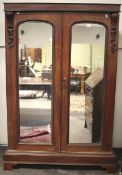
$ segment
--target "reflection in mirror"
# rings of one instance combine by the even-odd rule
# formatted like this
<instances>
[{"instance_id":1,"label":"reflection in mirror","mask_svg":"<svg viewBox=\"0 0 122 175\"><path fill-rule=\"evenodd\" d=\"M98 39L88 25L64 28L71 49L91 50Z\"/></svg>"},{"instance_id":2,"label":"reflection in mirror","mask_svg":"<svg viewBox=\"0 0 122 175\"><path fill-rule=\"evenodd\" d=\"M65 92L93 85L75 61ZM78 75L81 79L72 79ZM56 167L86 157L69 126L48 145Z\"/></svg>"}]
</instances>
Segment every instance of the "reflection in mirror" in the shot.
<instances>
[{"instance_id":1,"label":"reflection in mirror","mask_svg":"<svg viewBox=\"0 0 122 175\"><path fill-rule=\"evenodd\" d=\"M90 23L77 23L72 26L71 35L72 40L71 43L71 59L69 85L70 85L69 92L70 96L69 105L69 143L99 143L101 140L102 131L101 130L103 111L104 83L103 85L104 64L105 42L105 27L101 25Z\"/></svg>"},{"instance_id":2,"label":"reflection in mirror","mask_svg":"<svg viewBox=\"0 0 122 175\"><path fill-rule=\"evenodd\" d=\"M52 122L51 124L52 118L51 114L52 106L52 95L53 97L52 90L52 54L53 48L52 50L53 35L52 37L53 30L51 25L45 22L29 21L31 22L25 22L19 25L18 31L19 35L19 47L18 51L19 71L19 98L20 120L20 142L33 143L38 142L42 144L48 144L52 142Z\"/></svg>"}]
</instances>

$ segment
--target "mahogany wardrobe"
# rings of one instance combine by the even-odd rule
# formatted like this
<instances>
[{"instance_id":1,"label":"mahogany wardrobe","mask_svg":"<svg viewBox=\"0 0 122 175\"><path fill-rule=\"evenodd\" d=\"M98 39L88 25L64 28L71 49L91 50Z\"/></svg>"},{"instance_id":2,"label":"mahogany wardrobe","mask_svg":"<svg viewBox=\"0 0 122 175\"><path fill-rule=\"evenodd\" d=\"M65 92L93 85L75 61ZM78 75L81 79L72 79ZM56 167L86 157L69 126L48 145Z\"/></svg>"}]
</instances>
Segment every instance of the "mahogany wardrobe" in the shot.
<instances>
[{"instance_id":1,"label":"mahogany wardrobe","mask_svg":"<svg viewBox=\"0 0 122 175\"><path fill-rule=\"evenodd\" d=\"M12 170L15 165L20 164L34 164L57 165L97 166L103 168L109 173L115 172L116 168L116 157L112 149L112 138L114 109L117 62L118 32L120 4L97 4L43 3L4 3L5 13L6 55L7 111L8 135L8 148L4 156L4 170Z\"/></svg>"}]
</instances>

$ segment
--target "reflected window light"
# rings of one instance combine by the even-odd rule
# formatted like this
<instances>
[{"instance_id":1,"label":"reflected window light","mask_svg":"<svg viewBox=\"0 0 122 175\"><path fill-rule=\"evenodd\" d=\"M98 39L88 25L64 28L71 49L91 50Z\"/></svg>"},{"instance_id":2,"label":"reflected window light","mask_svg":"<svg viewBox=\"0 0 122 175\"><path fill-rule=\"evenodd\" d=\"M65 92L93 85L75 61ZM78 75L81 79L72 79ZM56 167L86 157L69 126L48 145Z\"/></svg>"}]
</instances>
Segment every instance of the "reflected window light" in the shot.
<instances>
[{"instance_id":1,"label":"reflected window light","mask_svg":"<svg viewBox=\"0 0 122 175\"><path fill-rule=\"evenodd\" d=\"M92 24L86 24L86 27L92 27Z\"/></svg>"},{"instance_id":2,"label":"reflected window light","mask_svg":"<svg viewBox=\"0 0 122 175\"><path fill-rule=\"evenodd\" d=\"M16 12L17 15L21 14L19 13L21 12Z\"/></svg>"},{"instance_id":3,"label":"reflected window light","mask_svg":"<svg viewBox=\"0 0 122 175\"><path fill-rule=\"evenodd\" d=\"M49 41L50 44L52 44L52 38L50 38Z\"/></svg>"}]
</instances>

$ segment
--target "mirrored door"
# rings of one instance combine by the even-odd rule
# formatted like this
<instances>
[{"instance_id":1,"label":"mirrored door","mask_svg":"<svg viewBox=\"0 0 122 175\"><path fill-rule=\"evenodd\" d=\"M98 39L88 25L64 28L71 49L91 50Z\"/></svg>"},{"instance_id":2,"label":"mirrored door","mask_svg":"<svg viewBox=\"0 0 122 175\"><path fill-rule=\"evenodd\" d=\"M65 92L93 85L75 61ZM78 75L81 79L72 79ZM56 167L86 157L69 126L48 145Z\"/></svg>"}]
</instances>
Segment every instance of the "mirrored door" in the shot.
<instances>
[{"instance_id":1,"label":"mirrored door","mask_svg":"<svg viewBox=\"0 0 122 175\"><path fill-rule=\"evenodd\" d=\"M37 146L39 149L46 150L55 150L59 149L59 145L60 141L59 137L60 125L59 127L60 113L60 99L57 99L60 95L60 61L61 60L59 47L62 41L58 38L61 36L61 26L60 15L55 16L54 14L49 15L47 14L28 15L24 15L24 22L22 19L18 13L16 16L18 22L17 27L17 63L18 71L17 76L18 84L18 88L17 97L18 95L19 117L18 126L19 134L17 139L20 145L20 147L24 145L25 149L29 143L33 147Z\"/></svg>"},{"instance_id":2,"label":"mirrored door","mask_svg":"<svg viewBox=\"0 0 122 175\"><path fill-rule=\"evenodd\" d=\"M54 42L53 29L52 25L45 22L29 21L30 22L25 22L19 25L18 34L19 32L19 48L18 52L19 58L19 95L20 117L20 141L24 143L32 143L47 144L52 143L53 124L52 123L53 94L53 70L54 64L53 66L54 60Z\"/></svg>"},{"instance_id":3,"label":"mirrored door","mask_svg":"<svg viewBox=\"0 0 122 175\"><path fill-rule=\"evenodd\" d=\"M89 17L89 15L85 16L85 17L79 14L68 14L64 16L63 31L63 79L63 83L62 88L63 92L62 97L62 127L63 131L62 136L62 150L78 152L78 151L82 151L89 147L89 148L93 149L93 147L97 146L99 147L102 143L102 131L104 115L104 101L105 81L104 77L105 71L105 61L106 56L105 53L106 33L106 29L105 25L98 22L102 18L107 21L106 15L96 17L99 19L95 19L94 15Z\"/></svg>"}]
</instances>

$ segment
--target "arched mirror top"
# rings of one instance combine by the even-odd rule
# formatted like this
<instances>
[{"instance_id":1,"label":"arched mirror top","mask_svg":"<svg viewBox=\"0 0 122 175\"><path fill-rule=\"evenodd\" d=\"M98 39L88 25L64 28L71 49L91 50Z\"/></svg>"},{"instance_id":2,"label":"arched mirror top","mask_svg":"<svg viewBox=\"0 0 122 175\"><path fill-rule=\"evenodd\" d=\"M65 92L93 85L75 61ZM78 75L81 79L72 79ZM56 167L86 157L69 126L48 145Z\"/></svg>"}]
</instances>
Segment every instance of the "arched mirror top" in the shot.
<instances>
[{"instance_id":1,"label":"arched mirror top","mask_svg":"<svg viewBox=\"0 0 122 175\"><path fill-rule=\"evenodd\" d=\"M29 46L27 47L39 47L39 48L44 46L44 44L50 44L48 43L52 44L53 37L54 37L53 35L54 31L53 33L54 28L52 24L46 21L40 21L30 20L32 21L27 21L20 23L19 22L18 28L19 42L20 45L25 43Z\"/></svg>"},{"instance_id":2,"label":"arched mirror top","mask_svg":"<svg viewBox=\"0 0 122 175\"><path fill-rule=\"evenodd\" d=\"M71 31L71 33L77 31L77 33L82 32L80 33L81 37L78 38L80 39L82 40L82 43L94 43L92 42L97 43L95 42L100 43L101 43L105 44L106 30L106 26L100 23L86 22L79 22L72 24ZM78 39L77 37L72 35L72 39L75 40L72 42L78 42ZM88 37L88 35L85 34L89 34L89 36L92 36L90 37Z\"/></svg>"},{"instance_id":3,"label":"arched mirror top","mask_svg":"<svg viewBox=\"0 0 122 175\"><path fill-rule=\"evenodd\" d=\"M32 18L33 19L28 18L30 19L26 18L28 19L21 19L20 21L18 20L17 24L18 26L22 25L26 24L24 25L30 24L30 25L35 23L35 24L39 25L40 24L47 24L52 26L53 28L53 23L50 22L52 21L46 20L40 20Z\"/></svg>"}]
</instances>

